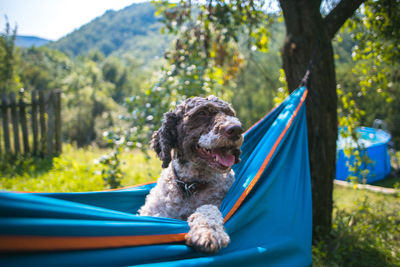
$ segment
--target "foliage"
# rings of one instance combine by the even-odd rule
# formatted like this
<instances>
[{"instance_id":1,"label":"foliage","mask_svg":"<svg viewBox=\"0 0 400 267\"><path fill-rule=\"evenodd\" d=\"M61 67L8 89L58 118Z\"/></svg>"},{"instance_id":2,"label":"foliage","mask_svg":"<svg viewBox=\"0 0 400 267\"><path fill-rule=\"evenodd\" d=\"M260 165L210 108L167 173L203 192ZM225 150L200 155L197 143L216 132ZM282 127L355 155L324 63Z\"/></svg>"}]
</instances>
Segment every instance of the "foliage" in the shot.
<instances>
[{"instance_id":1,"label":"foliage","mask_svg":"<svg viewBox=\"0 0 400 267\"><path fill-rule=\"evenodd\" d=\"M76 141L78 146L83 146L91 143L99 134L96 130L96 124L101 123L106 127L111 125L112 121L107 114L115 104L110 98L111 91L115 88L113 84L105 81L102 76L102 72L100 66L94 61L83 57L78 59L78 64L74 64L72 71L68 75L63 82L62 90L64 94L63 118L65 121L63 128L64 133L68 134L68 141Z\"/></svg>"},{"instance_id":2,"label":"foliage","mask_svg":"<svg viewBox=\"0 0 400 267\"><path fill-rule=\"evenodd\" d=\"M283 72L281 68L281 59L279 53L280 47L284 37L284 25L280 20L270 24L269 32L274 38L269 41L268 46L268 54L254 49L254 47L248 47L248 41L240 41L240 52L244 58L243 65L234 82L234 86L228 87L232 92L231 102L246 129L248 128L269 112L276 104L280 104L287 95L287 90L284 89L285 80L280 78ZM241 38L246 40L245 35ZM284 94L279 93L284 91Z\"/></svg>"},{"instance_id":3,"label":"foliage","mask_svg":"<svg viewBox=\"0 0 400 267\"><path fill-rule=\"evenodd\" d=\"M111 92L111 96L117 103L122 104L124 103L126 98L138 94L142 90L150 86L152 76L153 76L151 68L143 68L143 66L138 60L131 56L126 55L122 58L111 56L107 57L102 61L100 63L104 80L111 83L115 85L115 89Z\"/></svg>"},{"instance_id":4,"label":"foliage","mask_svg":"<svg viewBox=\"0 0 400 267\"><path fill-rule=\"evenodd\" d=\"M231 102L237 114L244 126L244 128L248 128L269 112L273 107L275 103L274 100L276 96L276 89L281 86L279 79L280 61L278 53L264 53L257 51L251 51L246 58L240 73L236 77L234 86L230 86L229 88L232 93Z\"/></svg>"},{"instance_id":5,"label":"foliage","mask_svg":"<svg viewBox=\"0 0 400 267\"><path fill-rule=\"evenodd\" d=\"M36 47L29 47L31 48L21 49L21 56L20 54L21 61L17 66L18 75L21 77L21 81L26 91L39 90L48 90L62 87L63 81L70 71L74 64L74 62L64 54L58 51L44 47L34 48Z\"/></svg>"},{"instance_id":6,"label":"foliage","mask_svg":"<svg viewBox=\"0 0 400 267\"><path fill-rule=\"evenodd\" d=\"M102 165L103 168L101 172L102 177L106 185L107 185L112 189L117 188L121 186L121 180L124 174L121 169L120 167L121 163L120 159L120 155L122 148L123 147L119 146L114 149L111 153L104 155L98 160L98 163Z\"/></svg>"},{"instance_id":7,"label":"foliage","mask_svg":"<svg viewBox=\"0 0 400 267\"><path fill-rule=\"evenodd\" d=\"M244 59L237 42L242 37L246 41L249 48L260 47L262 52L266 52L268 47L268 33L265 27L274 20L261 11L262 2L249 2L237 3L221 1L210 1L206 3L196 1L192 2L181 1L177 3L170 3L166 1L157 1L158 13L162 15L162 19L169 32L179 35L171 50L166 54L171 66L165 84L170 86L169 91L174 90L186 96L208 94L213 91L223 97L228 97L221 86L233 85L233 81L240 72Z\"/></svg>"},{"instance_id":8,"label":"foliage","mask_svg":"<svg viewBox=\"0 0 400 267\"><path fill-rule=\"evenodd\" d=\"M315 266L398 266L400 263L400 254L398 249L400 246L400 233L398 229L400 214L400 210L397 204L399 200L399 196L384 196L380 194L357 190L336 187L334 193L334 199L336 206L334 210L333 223L333 228L331 234L313 246L313 260Z\"/></svg>"},{"instance_id":9,"label":"foliage","mask_svg":"<svg viewBox=\"0 0 400 267\"><path fill-rule=\"evenodd\" d=\"M15 46L15 42L17 29L16 27L12 30L7 18L6 18L5 31L1 33L0 38L0 92L7 92L18 91L21 86L20 82L19 77L16 71L16 66L18 62L18 52Z\"/></svg>"},{"instance_id":10,"label":"foliage","mask_svg":"<svg viewBox=\"0 0 400 267\"><path fill-rule=\"evenodd\" d=\"M400 73L398 72L400 59L400 26L399 28L400 7L397 0L377 1L366 1L366 2L358 15L347 23L348 28L351 32L354 43L352 57L355 63L352 72L358 79L357 83L346 90L349 101L356 102L359 109L356 113L360 114L356 120L364 124L371 125L375 118L383 119L388 122L388 126L394 136L395 143L399 146L400 123L399 111Z\"/></svg>"}]
</instances>

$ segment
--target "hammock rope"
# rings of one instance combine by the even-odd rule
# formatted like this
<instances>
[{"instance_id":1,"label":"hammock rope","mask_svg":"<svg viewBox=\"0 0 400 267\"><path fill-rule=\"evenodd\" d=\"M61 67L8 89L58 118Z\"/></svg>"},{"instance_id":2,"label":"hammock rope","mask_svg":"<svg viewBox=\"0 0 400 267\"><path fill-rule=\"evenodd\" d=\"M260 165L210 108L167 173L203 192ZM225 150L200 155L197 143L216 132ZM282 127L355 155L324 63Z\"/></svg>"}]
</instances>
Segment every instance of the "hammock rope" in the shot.
<instances>
[{"instance_id":1,"label":"hammock rope","mask_svg":"<svg viewBox=\"0 0 400 267\"><path fill-rule=\"evenodd\" d=\"M310 78L313 68L316 64L318 64L321 59L322 55L322 53L318 54L319 47L320 43L320 37L318 34L317 36L312 53L312 54L309 61L304 75L299 84L298 88L300 88L304 86L308 88L309 88L309 82Z\"/></svg>"}]
</instances>

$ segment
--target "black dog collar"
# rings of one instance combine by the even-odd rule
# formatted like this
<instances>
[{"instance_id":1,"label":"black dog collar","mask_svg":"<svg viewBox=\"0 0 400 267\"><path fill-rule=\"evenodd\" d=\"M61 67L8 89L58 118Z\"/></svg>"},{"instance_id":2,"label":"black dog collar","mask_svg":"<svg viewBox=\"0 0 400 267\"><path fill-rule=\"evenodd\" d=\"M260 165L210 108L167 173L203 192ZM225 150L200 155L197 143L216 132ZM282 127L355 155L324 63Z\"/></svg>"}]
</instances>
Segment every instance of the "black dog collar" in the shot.
<instances>
[{"instance_id":1,"label":"black dog collar","mask_svg":"<svg viewBox=\"0 0 400 267\"><path fill-rule=\"evenodd\" d=\"M200 182L196 182L186 183L179 179L179 176L178 176L174 167L172 167L173 173L174 174L176 183L181 192L187 197L189 197L196 193L197 192L204 190L208 185L208 183Z\"/></svg>"}]
</instances>

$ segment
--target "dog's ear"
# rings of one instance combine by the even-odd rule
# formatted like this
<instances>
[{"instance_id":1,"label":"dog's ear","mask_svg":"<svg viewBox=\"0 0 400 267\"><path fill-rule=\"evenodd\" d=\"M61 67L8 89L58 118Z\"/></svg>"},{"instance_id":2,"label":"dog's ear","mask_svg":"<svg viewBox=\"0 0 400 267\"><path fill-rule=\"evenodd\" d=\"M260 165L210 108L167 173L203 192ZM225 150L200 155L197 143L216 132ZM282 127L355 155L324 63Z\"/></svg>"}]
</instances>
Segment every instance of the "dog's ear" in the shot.
<instances>
[{"instance_id":1,"label":"dog's ear","mask_svg":"<svg viewBox=\"0 0 400 267\"><path fill-rule=\"evenodd\" d=\"M177 147L178 136L177 133L177 127L179 120L178 116L173 112L168 112L164 114L164 119L162 125L159 130L155 131L153 134L151 142L151 147L154 149L158 156L162 161L162 167L166 169L171 161L171 150Z\"/></svg>"}]
</instances>

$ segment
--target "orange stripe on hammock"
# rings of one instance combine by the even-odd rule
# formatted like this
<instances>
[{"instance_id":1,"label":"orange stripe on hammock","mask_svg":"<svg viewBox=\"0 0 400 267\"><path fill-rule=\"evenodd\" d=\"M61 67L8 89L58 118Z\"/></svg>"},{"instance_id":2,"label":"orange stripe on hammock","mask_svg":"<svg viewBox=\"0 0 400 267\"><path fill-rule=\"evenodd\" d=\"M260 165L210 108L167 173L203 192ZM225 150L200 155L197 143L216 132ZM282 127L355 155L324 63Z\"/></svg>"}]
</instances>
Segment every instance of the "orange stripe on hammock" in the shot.
<instances>
[{"instance_id":1,"label":"orange stripe on hammock","mask_svg":"<svg viewBox=\"0 0 400 267\"><path fill-rule=\"evenodd\" d=\"M91 237L64 237L42 236L0 236L0 251L14 252L19 251L53 251L91 249L98 249L123 247L149 245L181 242L185 240L186 233L180 233L178 234L152 235L140 236L113 236Z\"/></svg>"}]
</instances>

